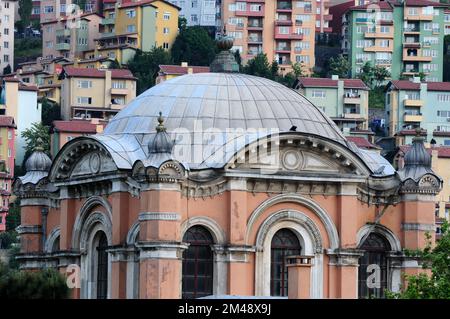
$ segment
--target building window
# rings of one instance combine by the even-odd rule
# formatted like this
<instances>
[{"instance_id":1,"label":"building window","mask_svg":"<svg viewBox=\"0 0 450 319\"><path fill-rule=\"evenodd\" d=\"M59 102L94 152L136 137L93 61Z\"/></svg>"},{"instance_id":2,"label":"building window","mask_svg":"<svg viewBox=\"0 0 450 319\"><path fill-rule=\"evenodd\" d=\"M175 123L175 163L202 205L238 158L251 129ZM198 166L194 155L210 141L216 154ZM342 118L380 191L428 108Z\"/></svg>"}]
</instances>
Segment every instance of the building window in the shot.
<instances>
[{"instance_id":1,"label":"building window","mask_svg":"<svg viewBox=\"0 0 450 319\"><path fill-rule=\"evenodd\" d=\"M10 148L8 148L8 157L10 158L12 156L12 152Z\"/></svg>"},{"instance_id":2,"label":"building window","mask_svg":"<svg viewBox=\"0 0 450 319\"><path fill-rule=\"evenodd\" d=\"M166 27L164 28L163 29L163 34L169 34L170 30L170 29Z\"/></svg>"},{"instance_id":3,"label":"building window","mask_svg":"<svg viewBox=\"0 0 450 319\"><path fill-rule=\"evenodd\" d=\"M9 55L4 55L3 58L4 63L5 62L9 62Z\"/></svg>"},{"instance_id":4,"label":"building window","mask_svg":"<svg viewBox=\"0 0 450 319\"><path fill-rule=\"evenodd\" d=\"M197 23L198 19L198 16L196 14L192 14L191 17L191 22L196 23Z\"/></svg>"},{"instance_id":5,"label":"building window","mask_svg":"<svg viewBox=\"0 0 450 319\"><path fill-rule=\"evenodd\" d=\"M124 89L126 88L125 83L124 81L113 81L112 84L112 88L117 89Z\"/></svg>"},{"instance_id":6,"label":"building window","mask_svg":"<svg viewBox=\"0 0 450 319\"><path fill-rule=\"evenodd\" d=\"M127 32L135 32L136 30L136 26L134 25L127 25Z\"/></svg>"},{"instance_id":7,"label":"building window","mask_svg":"<svg viewBox=\"0 0 450 319\"><path fill-rule=\"evenodd\" d=\"M211 248L213 241L212 237L208 230L201 226L193 226L187 230L183 238L183 242L189 243L189 248L183 252L182 277L182 299L195 298L212 295L213 291L213 252Z\"/></svg>"},{"instance_id":8,"label":"building window","mask_svg":"<svg viewBox=\"0 0 450 319\"><path fill-rule=\"evenodd\" d=\"M40 14L40 7L33 7L32 9L32 13L33 15L37 15Z\"/></svg>"},{"instance_id":9,"label":"building window","mask_svg":"<svg viewBox=\"0 0 450 319\"><path fill-rule=\"evenodd\" d=\"M87 89L92 88L92 81L88 80L78 80L77 83L78 84L78 88L80 88Z\"/></svg>"},{"instance_id":10,"label":"building window","mask_svg":"<svg viewBox=\"0 0 450 319\"><path fill-rule=\"evenodd\" d=\"M54 11L54 7L52 6L45 6L44 9L44 13L53 13Z\"/></svg>"},{"instance_id":11,"label":"building window","mask_svg":"<svg viewBox=\"0 0 450 319\"><path fill-rule=\"evenodd\" d=\"M4 41L4 47L5 49L9 48L9 42L8 41Z\"/></svg>"},{"instance_id":12,"label":"building window","mask_svg":"<svg viewBox=\"0 0 450 319\"><path fill-rule=\"evenodd\" d=\"M13 132L9 130L8 133L8 139L11 140L13 135L12 133Z\"/></svg>"},{"instance_id":13,"label":"building window","mask_svg":"<svg viewBox=\"0 0 450 319\"><path fill-rule=\"evenodd\" d=\"M4 28L4 35L9 35L9 28Z\"/></svg>"},{"instance_id":14,"label":"building window","mask_svg":"<svg viewBox=\"0 0 450 319\"><path fill-rule=\"evenodd\" d=\"M271 244L271 276L270 280L271 296L288 296L288 272L286 258L288 256L297 255L301 255L301 247L297 237L290 229L281 229L273 236Z\"/></svg>"},{"instance_id":15,"label":"building window","mask_svg":"<svg viewBox=\"0 0 450 319\"><path fill-rule=\"evenodd\" d=\"M169 12L165 12L163 16L163 19L166 20L170 20L170 13Z\"/></svg>"},{"instance_id":16,"label":"building window","mask_svg":"<svg viewBox=\"0 0 450 319\"><path fill-rule=\"evenodd\" d=\"M326 92L322 90L313 90L311 96L315 98L325 98L326 96Z\"/></svg>"},{"instance_id":17,"label":"building window","mask_svg":"<svg viewBox=\"0 0 450 319\"><path fill-rule=\"evenodd\" d=\"M365 251L363 256L359 260L358 293L359 298L364 298L364 299L373 297L378 298L384 298L387 287L387 262L386 253L392 249L386 239L375 233L371 233L358 249L360 249ZM379 284L378 288L370 288L367 283L368 276L374 273L373 265L379 266Z\"/></svg>"},{"instance_id":18,"label":"building window","mask_svg":"<svg viewBox=\"0 0 450 319\"><path fill-rule=\"evenodd\" d=\"M108 265L108 254L106 250L108 246L106 236L104 232L100 232L98 241L97 252L97 299L107 299L107 287Z\"/></svg>"},{"instance_id":19,"label":"building window","mask_svg":"<svg viewBox=\"0 0 450 319\"><path fill-rule=\"evenodd\" d=\"M4 6L5 8L9 8L9 2L4 2Z\"/></svg>"},{"instance_id":20,"label":"building window","mask_svg":"<svg viewBox=\"0 0 450 319\"><path fill-rule=\"evenodd\" d=\"M92 102L92 98L90 97L77 97L77 103L80 104L89 104L89 106Z\"/></svg>"},{"instance_id":21,"label":"building window","mask_svg":"<svg viewBox=\"0 0 450 319\"><path fill-rule=\"evenodd\" d=\"M128 18L134 18L136 16L136 12L133 8L133 10L126 10L126 14Z\"/></svg>"}]
</instances>

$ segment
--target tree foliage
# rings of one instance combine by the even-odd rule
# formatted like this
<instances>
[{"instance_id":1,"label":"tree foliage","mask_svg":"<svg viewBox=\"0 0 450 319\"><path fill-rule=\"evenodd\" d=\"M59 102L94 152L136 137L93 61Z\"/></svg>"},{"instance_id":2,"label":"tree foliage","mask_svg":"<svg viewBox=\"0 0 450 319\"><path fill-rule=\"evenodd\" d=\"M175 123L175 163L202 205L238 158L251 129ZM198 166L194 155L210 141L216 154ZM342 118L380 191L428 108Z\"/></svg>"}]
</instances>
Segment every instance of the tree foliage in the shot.
<instances>
[{"instance_id":1,"label":"tree foliage","mask_svg":"<svg viewBox=\"0 0 450 319\"><path fill-rule=\"evenodd\" d=\"M31 21L30 20L32 11L33 3L32 5L32 0L20 0L18 1L19 9L18 7L18 12L20 16L20 24L22 28L22 29L27 27L29 26Z\"/></svg>"},{"instance_id":2,"label":"tree foliage","mask_svg":"<svg viewBox=\"0 0 450 319\"><path fill-rule=\"evenodd\" d=\"M51 126L53 121L57 120L61 120L61 109L58 103L53 102L48 99L44 97L44 98L41 99L42 107L42 121L43 125L47 126Z\"/></svg>"},{"instance_id":3,"label":"tree foliage","mask_svg":"<svg viewBox=\"0 0 450 319\"><path fill-rule=\"evenodd\" d=\"M244 73L274 80L277 75L278 71L278 65L276 61L269 63L266 53L260 53L253 58L249 60L243 68Z\"/></svg>"},{"instance_id":4,"label":"tree foliage","mask_svg":"<svg viewBox=\"0 0 450 319\"><path fill-rule=\"evenodd\" d=\"M64 276L55 270L51 269L47 269L34 272L13 270L1 264L0 265L0 299L4 300L7 299L63 299L68 297L69 290Z\"/></svg>"},{"instance_id":5,"label":"tree foliage","mask_svg":"<svg viewBox=\"0 0 450 319\"><path fill-rule=\"evenodd\" d=\"M7 66L3 68L3 75L7 75L12 73L12 70L10 65L8 64Z\"/></svg>"},{"instance_id":6,"label":"tree foliage","mask_svg":"<svg viewBox=\"0 0 450 319\"><path fill-rule=\"evenodd\" d=\"M172 47L171 52L172 57L175 64L179 64L182 62L186 62L191 65L198 66L209 66L215 57L216 49L215 41L211 38L206 29L199 26L195 26L191 27L187 27L184 29L180 28L180 32L177 37Z\"/></svg>"},{"instance_id":7,"label":"tree foliage","mask_svg":"<svg viewBox=\"0 0 450 319\"><path fill-rule=\"evenodd\" d=\"M373 66L370 62L366 62L363 66L360 73L359 77L365 84L371 88L375 88L381 86L385 80L391 76L390 72L384 67L378 66L379 65Z\"/></svg>"},{"instance_id":8,"label":"tree foliage","mask_svg":"<svg viewBox=\"0 0 450 319\"><path fill-rule=\"evenodd\" d=\"M25 159L27 159L35 149L38 145L39 146L43 147L45 153L47 153L50 157L50 138L49 127L44 125L42 122L37 122L32 124L30 128L24 130L21 135L25 140L26 145L25 148L26 152L25 155ZM42 144L38 143L40 138Z\"/></svg>"},{"instance_id":9,"label":"tree foliage","mask_svg":"<svg viewBox=\"0 0 450 319\"><path fill-rule=\"evenodd\" d=\"M329 63L329 75L337 75L341 78L348 78L350 72L351 66L347 58L346 58L342 55L338 55L340 56L330 58Z\"/></svg>"},{"instance_id":10,"label":"tree foliage","mask_svg":"<svg viewBox=\"0 0 450 319\"><path fill-rule=\"evenodd\" d=\"M159 70L159 65L164 64L172 64L171 58L168 52L159 46L158 48L154 48L150 51L146 52L139 50L136 53L134 57L128 64L129 69L137 79L137 94L141 93L147 89L155 85L155 81L157 74Z\"/></svg>"},{"instance_id":11,"label":"tree foliage","mask_svg":"<svg viewBox=\"0 0 450 319\"><path fill-rule=\"evenodd\" d=\"M399 299L450 299L450 226L446 220L442 226L442 236L432 248L431 237L427 232L427 244L423 250L411 251L406 252L407 255L418 258L422 261L422 268L431 270L431 276L424 273L417 275L405 275L405 280L407 281L407 285L405 289L399 293L388 293L388 297Z\"/></svg>"}]
</instances>

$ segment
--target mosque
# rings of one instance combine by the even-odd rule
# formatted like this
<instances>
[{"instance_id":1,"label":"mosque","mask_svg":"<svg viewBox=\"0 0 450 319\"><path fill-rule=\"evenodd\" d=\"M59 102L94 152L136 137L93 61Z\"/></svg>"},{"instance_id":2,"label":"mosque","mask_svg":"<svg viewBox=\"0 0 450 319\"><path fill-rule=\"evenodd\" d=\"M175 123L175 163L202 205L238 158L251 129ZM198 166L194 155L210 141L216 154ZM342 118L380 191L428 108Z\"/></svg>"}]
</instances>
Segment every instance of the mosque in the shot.
<instances>
[{"instance_id":1,"label":"mosque","mask_svg":"<svg viewBox=\"0 0 450 319\"><path fill-rule=\"evenodd\" d=\"M76 138L67 143L52 161L39 146L26 162L26 174L15 181L14 189L21 202L21 224L18 229L21 240L21 251L18 257L22 270L52 267L64 273L69 269L79 269L79 282L71 291L72 298L195 298L224 295L305 298L353 298L384 297L386 289L397 291L402 287L402 273L413 274L421 271L420 261L404 255L403 250L425 247L425 232L434 232L434 197L442 188L442 180L431 170L431 158L424 148L422 136L417 136L405 157L405 167L398 172L377 152L361 149L347 140L331 119L299 93L271 80L239 73L231 50L232 42L224 37L219 43L220 52L212 64L210 73L188 74L158 84L137 97L111 120L102 134Z\"/></svg>"}]
</instances>

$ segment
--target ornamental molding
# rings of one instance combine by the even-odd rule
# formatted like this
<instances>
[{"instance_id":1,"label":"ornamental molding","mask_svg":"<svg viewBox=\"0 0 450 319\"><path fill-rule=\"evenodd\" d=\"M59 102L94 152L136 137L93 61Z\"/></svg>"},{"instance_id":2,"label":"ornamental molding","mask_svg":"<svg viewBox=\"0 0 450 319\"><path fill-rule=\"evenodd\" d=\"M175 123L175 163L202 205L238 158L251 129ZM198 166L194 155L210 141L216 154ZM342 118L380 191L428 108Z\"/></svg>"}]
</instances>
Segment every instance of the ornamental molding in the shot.
<instances>
[{"instance_id":1,"label":"ornamental molding","mask_svg":"<svg viewBox=\"0 0 450 319\"><path fill-rule=\"evenodd\" d=\"M182 218L181 217L178 213L172 212L143 212L139 214L138 218L139 222L150 221L156 220L169 221L178 221Z\"/></svg>"},{"instance_id":2,"label":"ornamental molding","mask_svg":"<svg viewBox=\"0 0 450 319\"><path fill-rule=\"evenodd\" d=\"M411 178L406 179L403 183L400 192L404 194L426 194L435 195L439 193L442 188L442 181L438 177L433 174L428 173L423 176L417 181L416 181Z\"/></svg>"},{"instance_id":3,"label":"ornamental molding","mask_svg":"<svg viewBox=\"0 0 450 319\"><path fill-rule=\"evenodd\" d=\"M17 227L16 230L19 235L30 234L42 234L42 226L40 225L21 225Z\"/></svg>"},{"instance_id":4,"label":"ornamental molding","mask_svg":"<svg viewBox=\"0 0 450 319\"><path fill-rule=\"evenodd\" d=\"M436 231L436 227L434 224L414 223L402 223L401 227L403 231L425 231L434 232Z\"/></svg>"}]
</instances>

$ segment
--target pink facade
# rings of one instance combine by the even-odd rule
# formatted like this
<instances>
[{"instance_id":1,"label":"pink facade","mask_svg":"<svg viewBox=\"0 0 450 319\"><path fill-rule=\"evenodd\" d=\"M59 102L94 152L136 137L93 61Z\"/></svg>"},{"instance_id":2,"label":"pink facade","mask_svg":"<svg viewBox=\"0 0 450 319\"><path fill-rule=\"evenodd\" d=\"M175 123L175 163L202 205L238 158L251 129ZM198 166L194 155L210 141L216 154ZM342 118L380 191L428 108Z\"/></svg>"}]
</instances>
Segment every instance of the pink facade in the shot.
<instances>
[{"instance_id":1,"label":"pink facade","mask_svg":"<svg viewBox=\"0 0 450 319\"><path fill-rule=\"evenodd\" d=\"M11 194L12 184L14 176L14 166L15 148L14 144L15 140L15 130L16 126L12 117L8 116L0 116L0 232L5 231L6 229L6 218L9 208L9 201Z\"/></svg>"}]
</instances>

